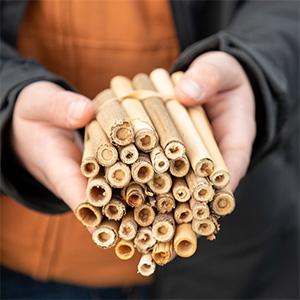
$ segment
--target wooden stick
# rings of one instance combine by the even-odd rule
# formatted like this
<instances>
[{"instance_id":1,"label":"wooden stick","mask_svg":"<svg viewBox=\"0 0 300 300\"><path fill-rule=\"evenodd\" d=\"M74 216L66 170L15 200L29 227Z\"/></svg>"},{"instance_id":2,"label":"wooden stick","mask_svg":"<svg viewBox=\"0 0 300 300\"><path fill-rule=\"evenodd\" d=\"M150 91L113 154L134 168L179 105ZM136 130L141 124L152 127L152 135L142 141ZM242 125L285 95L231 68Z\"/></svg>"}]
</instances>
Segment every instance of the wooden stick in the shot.
<instances>
[{"instance_id":1,"label":"wooden stick","mask_svg":"<svg viewBox=\"0 0 300 300\"><path fill-rule=\"evenodd\" d=\"M161 145L162 146L167 157L171 159L174 159L181 156L185 153L185 148L183 144L182 140L177 130L164 105L163 101L160 97L154 96L150 96L143 100L143 104L154 125L157 132L159 136ZM135 88L137 89L155 91L155 89L149 78L146 74L139 74L134 77L133 82Z\"/></svg>"},{"instance_id":2,"label":"wooden stick","mask_svg":"<svg viewBox=\"0 0 300 300\"><path fill-rule=\"evenodd\" d=\"M172 186L172 179L170 175L166 172L165 173L159 174L154 174L153 178L148 182L148 185L151 190L155 193L157 194L161 194L168 193L170 190Z\"/></svg>"},{"instance_id":3,"label":"wooden stick","mask_svg":"<svg viewBox=\"0 0 300 300\"><path fill-rule=\"evenodd\" d=\"M211 203L211 208L217 215L224 216L228 214L232 213L235 207L235 200L233 195L231 191L227 188L228 189L221 190L217 190L212 202Z\"/></svg>"},{"instance_id":4,"label":"wooden stick","mask_svg":"<svg viewBox=\"0 0 300 300\"><path fill-rule=\"evenodd\" d=\"M183 157L179 157L173 160L170 160L170 172L173 176L178 177L182 177L186 176L189 171L190 167L190 164L188 159L186 155L181 156Z\"/></svg>"},{"instance_id":5,"label":"wooden stick","mask_svg":"<svg viewBox=\"0 0 300 300\"><path fill-rule=\"evenodd\" d=\"M177 205L174 211L174 218L177 223L177 224L188 223L192 221L193 216L192 211L188 203L181 203Z\"/></svg>"},{"instance_id":6,"label":"wooden stick","mask_svg":"<svg viewBox=\"0 0 300 300\"><path fill-rule=\"evenodd\" d=\"M102 98L96 118L110 140L113 144L121 146L125 146L133 142L134 138L133 130L127 114L119 101L115 97L115 96L111 90L107 89L98 95L98 99Z\"/></svg>"},{"instance_id":7,"label":"wooden stick","mask_svg":"<svg viewBox=\"0 0 300 300\"><path fill-rule=\"evenodd\" d=\"M149 226L153 223L155 217L155 213L153 209L153 208L146 204L143 204L139 206L134 208L134 218L135 220L139 225L144 227Z\"/></svg>"},{"instance_id":8,"label":"wooden stick","mask_svg":"<svg viewBox=\"0 0 300 300\"><path fill-rule=\"evenodd\" d=\"M174 95L174 88L169 75L166 70L162 69L156 69L150 73L150 77L156 88L163 96L167 97L168 101L166 101L166 107L183 141L187 151L187 155L191 163L193 169L195 173L199 176L208 176L214 171L214 166L211 158L209 153L206 148L205 145L194 126L190 117L186 109L179 101L175 100Z\"/></svg>"},{"instance_id":9,"label":"wooden stick","mask_svg":"<svg viewBox=\"0 0 300 300\"><path fill-rule=\"evenodd\" d=\"M190 170L186 177L186 180L190 190L193 197L196 201L207 202L212 200L214 194L214 190L209 182L206 178L196 176L194 172Z\"/></svg>"},{"instance_id":10,"label":"wooden stick","mask_svg":"<svg viewBox=\"0 0 300 300\"><path fill-rule=\"evenodd\" d=\"M135 135L135 143L137 147L141 150L145 152L149 152L157 145L158 141L158 137L153 125L141 102L137 99L130 95L134 91L130 80L123 76L115 76L111 81L111 87L116 95L121 99L121 104L129 116L132 124Z\"/></svg>"},{"instance_id":11,"label":"wooden stick","mask_svg":"<svg viewBox=\"0 0 300 300\"><path fill-rule=\"evenodd\" d=\"M189 113L194 125L205 144L214 162L215 168L213 172L211 173L209 177L214 187L219 189L223 188L229 184L230 178L229 172L215 139L213 133L210 123L203 108L199 106L200 107L194 107L189 109Z\"/></svg>"},{"instance_id":12,"label":"wooden stick","mask_svg":"<svg viewBox=\"0 0 300 300\"><path fill-rule=\"evenodd\" d=\"M121 191L121 195L128 205L132 207L137 207L141 205L145 202L146 194L145 196L144 188L139 184L135 182L130 182L129 185L125 186Z\"/></svg>"},{"instance_id":13,"label":"wooden stick","mask_svg":"<svg viewBox=\"0 0 300 300\"><path fill-rule=\"evenodd\" d=\"M186 223L188 224L181 224L177 226L176 231L174 238L174 248L177 255L181 257L188 257L192 256L195 252L197 248L197 237L193 230L192 231L192 227L190 223Z\"/></svg>"},{"instance_id":14,"label":"wooden stick","mask_svg":"<svg viewBox=\"0 0 300 300\"><path fill-rule=\"evenodd\" d=\"M84 148L82 160L80 168L83 175L88 178L96 176L99 172L100 171L100 167L97 162L96 157L95 159L94 153L92 149L92 145L90 140L86 140L84 143Z\"/></svg>"},{"instance_id":15,"label":"wooden stick","mask_svg":"<svg viewBox=\"0 0 300 300\"><path fill-rule=\"evenodd\" d=\"M162 148L159 146L157 146L151 151L150 156L151 161L155 172L159 174L166 172L169 168L169 161L167 157L165 155Z\"/></svg>"},{"instance_id":16,"label":"wooden stick","mask_svg":"<svg viewBox=\"0 0 300 300\"><path fill-rule=\"evenodd\" d=\"M195 233L202 236L209 236L215 232L216 228L215 224L212 220L211 218L201 220L193 219L192 224L192 228Z\"/></svg>"},{"instance_id":17,"label":"wooden stick","mask_svg":"<svg viewBox=\"0 0 300 300\"><path fill-rule=\"evenodd\" d=\"M116 256L122 260L128 260L133 257L134 253L135 253L135 249L132 241L121 240L116 244L115 248L115 252Z\"/></svg>"},{"instance_id":18,"label":"wooden stick","mask_svg":"<svg viewBox=\"0 0 300 300\"><path fill-rule=\"evenodd\" d=\"M144 154L140 154L138 160L134 163L132 164L131 169L132 179L138 183L146 183L150 181L153 177L154 175L154 171L150 160L148 155Z\"/></svg>"},{"instance_id":19,"label":"wooden stick","mask_svg":"<svg viewBox=\"0 0 300 300\"><path fill-rule=\"evenodd\" d=\"M152 231L150 227L143 227L139 229L136 236L134 240L134 243L137 249L140 253L147 253L153 248L156 243L156 239L153 236Z\"/></svg>"},{"instance_id":20,"label":"wooden stick","mask_svg":"<svg viewBox=\"0 0 300 300\"><path fill-rule=\"evenodd\" d=\"M102 215L100 209L101 208L95 207L89 203L82 203L75 209L75 214L77 218L84 226L93 227L97 226L101 223L102 219Z\"/></svg>"},{"instance_id":21,"label":"wooden stick","mask_svg":"<svg viewBox=\"0 0 300 300\"><path fill-rule=\"evenodd\" d=\"M115 147L111 144L102 128L100 127L99 123L95 120L89 124L86 128L87 133L92 145L93 151L97 160L100 165L105 166L110 166L114 164L117 160L118 158L118 153Z\"/></svg>"},{"instance_id":22,"label":"wooden stick","mask_svg":"<svg viewBox=\"0 0 300 300\"><path fill-rule=\"evenodd\" d=\"M132 210L124 216L121 222L118 233L119 233L120 238L121 238L124 240L130 240L134 239L137 233L138 226L134 219Z\"/></svg>"},{"instance_id":23,"label":"wooden stick","mask_svg":"<svg viewBox=\"0 0 300 300\"><path fill-rule=\"evenodd\" d=\"M152 231L154 238L158 241L162 242L166 242L170 241L173 237L175 233L175 222L173 216L170 214L163 214L159 213L155 218L152 227Z\"/></svg>"},{"instance_id":24,"label":"wooden stick","mask_svg":"<svg viewBox=\"0 0 300 300\"><path fill-rule=\"evenodd\" d=\"M174 181L172 189L172 193L173 193L175 199L180 202L185 202L189 200L191 196L191 194L186 182L184 178L175 178Z\"/></svg>"},{"instance_id":25,"label":"wooden stick","mask_svg":"<svg viewBox=\"0 0 300 300\"><path fill-rule=\"evenodd\" d=\"M104 206L102 210L103 214L110 220L114 220L116 221L121 220L121 219L124 215L126 213L126 209L124 204L122 201L113 198L113 199L110 200L109 203Z\"/></svg>"},{"instance_id":26,"label":"wooden stick","mask_svg":"<svg viewBox=\"0 0 300 300\"><path fill-rule=\"evenodd\" d=\"M152 254L152 257L156 264L162 266L166 264L173 259L173 245L172 241L168 241L170 242L159 242L154 246Z\"/></svg>"},{"instance_id":27,"label":"wooden stick","mask_svg":"<svg viewBox=\"0 0 300 300\"><path fill-rule=\"evenodd\" d=\"M131 175L130 169L127 165L121 162L116 162L113 166L109 167L107 167L105 171L105 175L106 179L112 187L117 188L122 188L130 183Z\"/></svg>"},{"instance_id":28,"label":"wooden stick","mask_svg":"<svg viewBox=\"0 0 300 300\"><path fill-rule=\"evenodd\" d=\"M124 147L120 147L119 149L119 152L120 158L122 162L128 165L132 164L137 161L139 154L137 149L134 144L130 144Z\"/></svg>"},{"instance_id":29,"label":"wooden stick","mask_svg":"<svg viewBox=\"0 0 300 300\"><path fill-rule=\"evenodd\" d=\"M155 263L152 259L151 254L146 254L142 256L138 265L138 273L139 273L144 276L148 276L152 275L155 271L155 267L156 267Z\"/></svg>"},{"instance_id":30,"label":"wooden stick","mask_svg":"<svg viewBox=\"0 0 300 300\"><path fill-rule=\"evenodd\" d=\"M105 205L110 201L112 194L112 190L110 186L108 184L103 176L99 175L97 176L89 179L87 186L86 193L87 201L93 205L99 207L101 207Z\"/></svg>"},{"instance_id":31,"label":"wooden stick","mask_svg":"<svg viewBox=\"0 0 300 300\"><path fill-rule=\"evenodd\" d=\"M210 215L210 211L208 206L206 203L197 201L196 200L192 198L190 201L190 205L192 212L193 218L197 220L202 220L208 218Z\"/></svg>"},{"instance_id":32,"label":"wooden stick","mask_svg":"<svg viewBox=\"0 0 300 300\"><path fill-rule=\"evenodd\" d=\"M171 212L174 207L175 209L175 200L172 194L172 193L169 192L169 193L157 195L156 200L156 204L157 210L161 213L167 213Z\"/></svg>"},{"instance_id":33,"label":"wooden stick","mask_svg":"<svg viewBox=\"0 0 300 300\"><path fill-rule=\"evenodd\" d=\"M93 233L92 236L93 241L100 247L103 248L109 248L113 247L116 243L118 236L117 231L118 233L118 224L116 221L108 220L104 220L96 229Z\"/></svg>"}]
</instances>

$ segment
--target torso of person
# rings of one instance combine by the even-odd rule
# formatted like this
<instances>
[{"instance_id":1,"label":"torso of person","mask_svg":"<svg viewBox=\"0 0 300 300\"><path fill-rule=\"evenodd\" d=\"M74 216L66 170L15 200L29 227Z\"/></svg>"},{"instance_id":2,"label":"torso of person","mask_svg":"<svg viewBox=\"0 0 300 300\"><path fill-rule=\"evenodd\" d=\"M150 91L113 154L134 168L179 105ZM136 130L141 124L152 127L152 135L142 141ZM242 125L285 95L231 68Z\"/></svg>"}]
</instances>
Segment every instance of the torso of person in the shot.
<instances>
[{"instance_id":1,"label":"torso of person","mask_svg":"<svg viewBox=\"0 0 300 300\"><path fill-rule=\"evenodd\" d=\"M124 75L131 78L136 74L142 72L148 73L156 67L169 68L179 53L178 43L168 0L146 0L140 1L118 0L110 1L84 0L46 0L29 2L19 33L18 50L23 56L35 58L49 70L65 78L81 93L92 99L98 93L109 86L110 79L116 75ZM103 250L99 248L92 242L90 234L77 220L72 212L59 215L48 215L31 210L4 196L0 202L1 208L1 263L7 267L40 280L51 280L76 284L101 287L134 285L149 282L152 278L144 278L137 273L138 254L129 261L121 261L115 255L113 249Z\"/></svg>"}]
</instances>

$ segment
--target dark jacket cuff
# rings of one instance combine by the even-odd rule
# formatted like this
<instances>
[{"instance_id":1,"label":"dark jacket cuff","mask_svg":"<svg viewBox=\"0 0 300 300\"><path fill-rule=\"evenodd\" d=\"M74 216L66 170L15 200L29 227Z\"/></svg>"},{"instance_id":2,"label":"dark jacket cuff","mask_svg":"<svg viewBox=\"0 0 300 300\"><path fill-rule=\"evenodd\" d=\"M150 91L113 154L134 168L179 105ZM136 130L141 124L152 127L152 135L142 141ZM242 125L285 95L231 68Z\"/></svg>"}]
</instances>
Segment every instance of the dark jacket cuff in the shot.
<instances>
[{"instance_id":1,"label":"dark jacket cuff","mask_svg":"<svg viewBox=\"0 0 300 300\"><path fill-rule=\"evenodd\" d=\"M270 77L267 71L271 69L259 62L259 54L254 51L245 43L235 36L223 31L219 33L199 42L197 42L186 48L179 57L174 66L172 71L181 70L186 70L193 60L203 53L210 51L223 51L229 53L237 59L243 67L251 84L255 96L256 106L256 113L257 133L252 152L251 167L255 164L271 151L276 143L276 139L285 121L287 114L285 95L282 91L284 89L280 86L280 82L276 82Z\"/></svg>"}]
</instances>

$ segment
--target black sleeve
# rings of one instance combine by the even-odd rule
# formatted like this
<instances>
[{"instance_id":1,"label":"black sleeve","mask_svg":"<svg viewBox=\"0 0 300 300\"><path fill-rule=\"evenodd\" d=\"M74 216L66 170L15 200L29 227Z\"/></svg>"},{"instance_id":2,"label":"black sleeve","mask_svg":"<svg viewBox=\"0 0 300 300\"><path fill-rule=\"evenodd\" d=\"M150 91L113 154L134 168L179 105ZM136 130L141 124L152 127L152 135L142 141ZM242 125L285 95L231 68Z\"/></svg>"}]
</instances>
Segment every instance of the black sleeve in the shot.
<instances>
[{"instance_id":1,"label":"black sleeve","mask_svg":"<svg viewBox=\"0 0 300 300\"><path fill-rule=\"evenodd\" d=\"M208 51L218 50L226 52L236 57L244 68L252 85L255 94L256 104L257 135L254 145L252 156L251 165L263 158L276 144L280 132L295 101L299 101L299 1L247 1L239 9L228 26L216 34L193 44L185 49L172 70L185 70L194 59L201 54Z\"/></svg>"},{"instance_id":2,"label":"black sleeve","mask_svg":"<svg viewBox=\"0 0 300 300\"><path fill-rule=\"evenodd\" d=\"M62 213L69 209L65 203L54 195L28 173L18 160L11 147L9 134L12 115L17 97L20 91L27 85L33 82L43 80L50 81L58 84L67 89L73 89L70 85L61 78L49 72L32 59L26 59L19 56L14 49L1 39L0 71L0 80L1 84L0 99L0 135L1 139L0 150L0 193L10 196L21 203L36 210L47 213Z\"/></svg>"}]
</instances>

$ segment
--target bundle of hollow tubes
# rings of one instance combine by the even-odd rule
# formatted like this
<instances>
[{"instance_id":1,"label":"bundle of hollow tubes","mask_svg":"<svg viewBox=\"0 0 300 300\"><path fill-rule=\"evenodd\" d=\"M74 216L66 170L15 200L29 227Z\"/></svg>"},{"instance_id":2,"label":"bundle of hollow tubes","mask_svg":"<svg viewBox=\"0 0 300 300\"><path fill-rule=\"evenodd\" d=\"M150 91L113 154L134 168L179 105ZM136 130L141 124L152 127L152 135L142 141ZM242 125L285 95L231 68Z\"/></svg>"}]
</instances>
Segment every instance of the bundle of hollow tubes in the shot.
<instances>
[{"instance_id":1,"label":"bundle of hollow tubes","mask_svg":"<svg viewBox=\"0 0 300 300\"><path fill-rule=\"evenodd\" d=\"M220 228L220 218L232 212L235 206L235 201L232 193L228 187L230 176L214 137L210 123L203 108L199 106L186 109L175 97L174 86L184 73L178 72L170 76L165 69L155 69L150 75L138 74L131 80L122 76L116 76L111 80L110 88L103 91L93 100L97 112L95 120L91 121L85 128L84 147L81 169L82 174L88 178L86 193L86 201L77 207L76 216L85 226L93 228L92 239L101 249L114 247L115 253L121 260L129 260L137 250L142 255L136 269L142 276L150 276L155 270L156 265L165 265L177 256L190 257L195 253L199 236L213 241Z\"/></svg>"}]
</instances>

